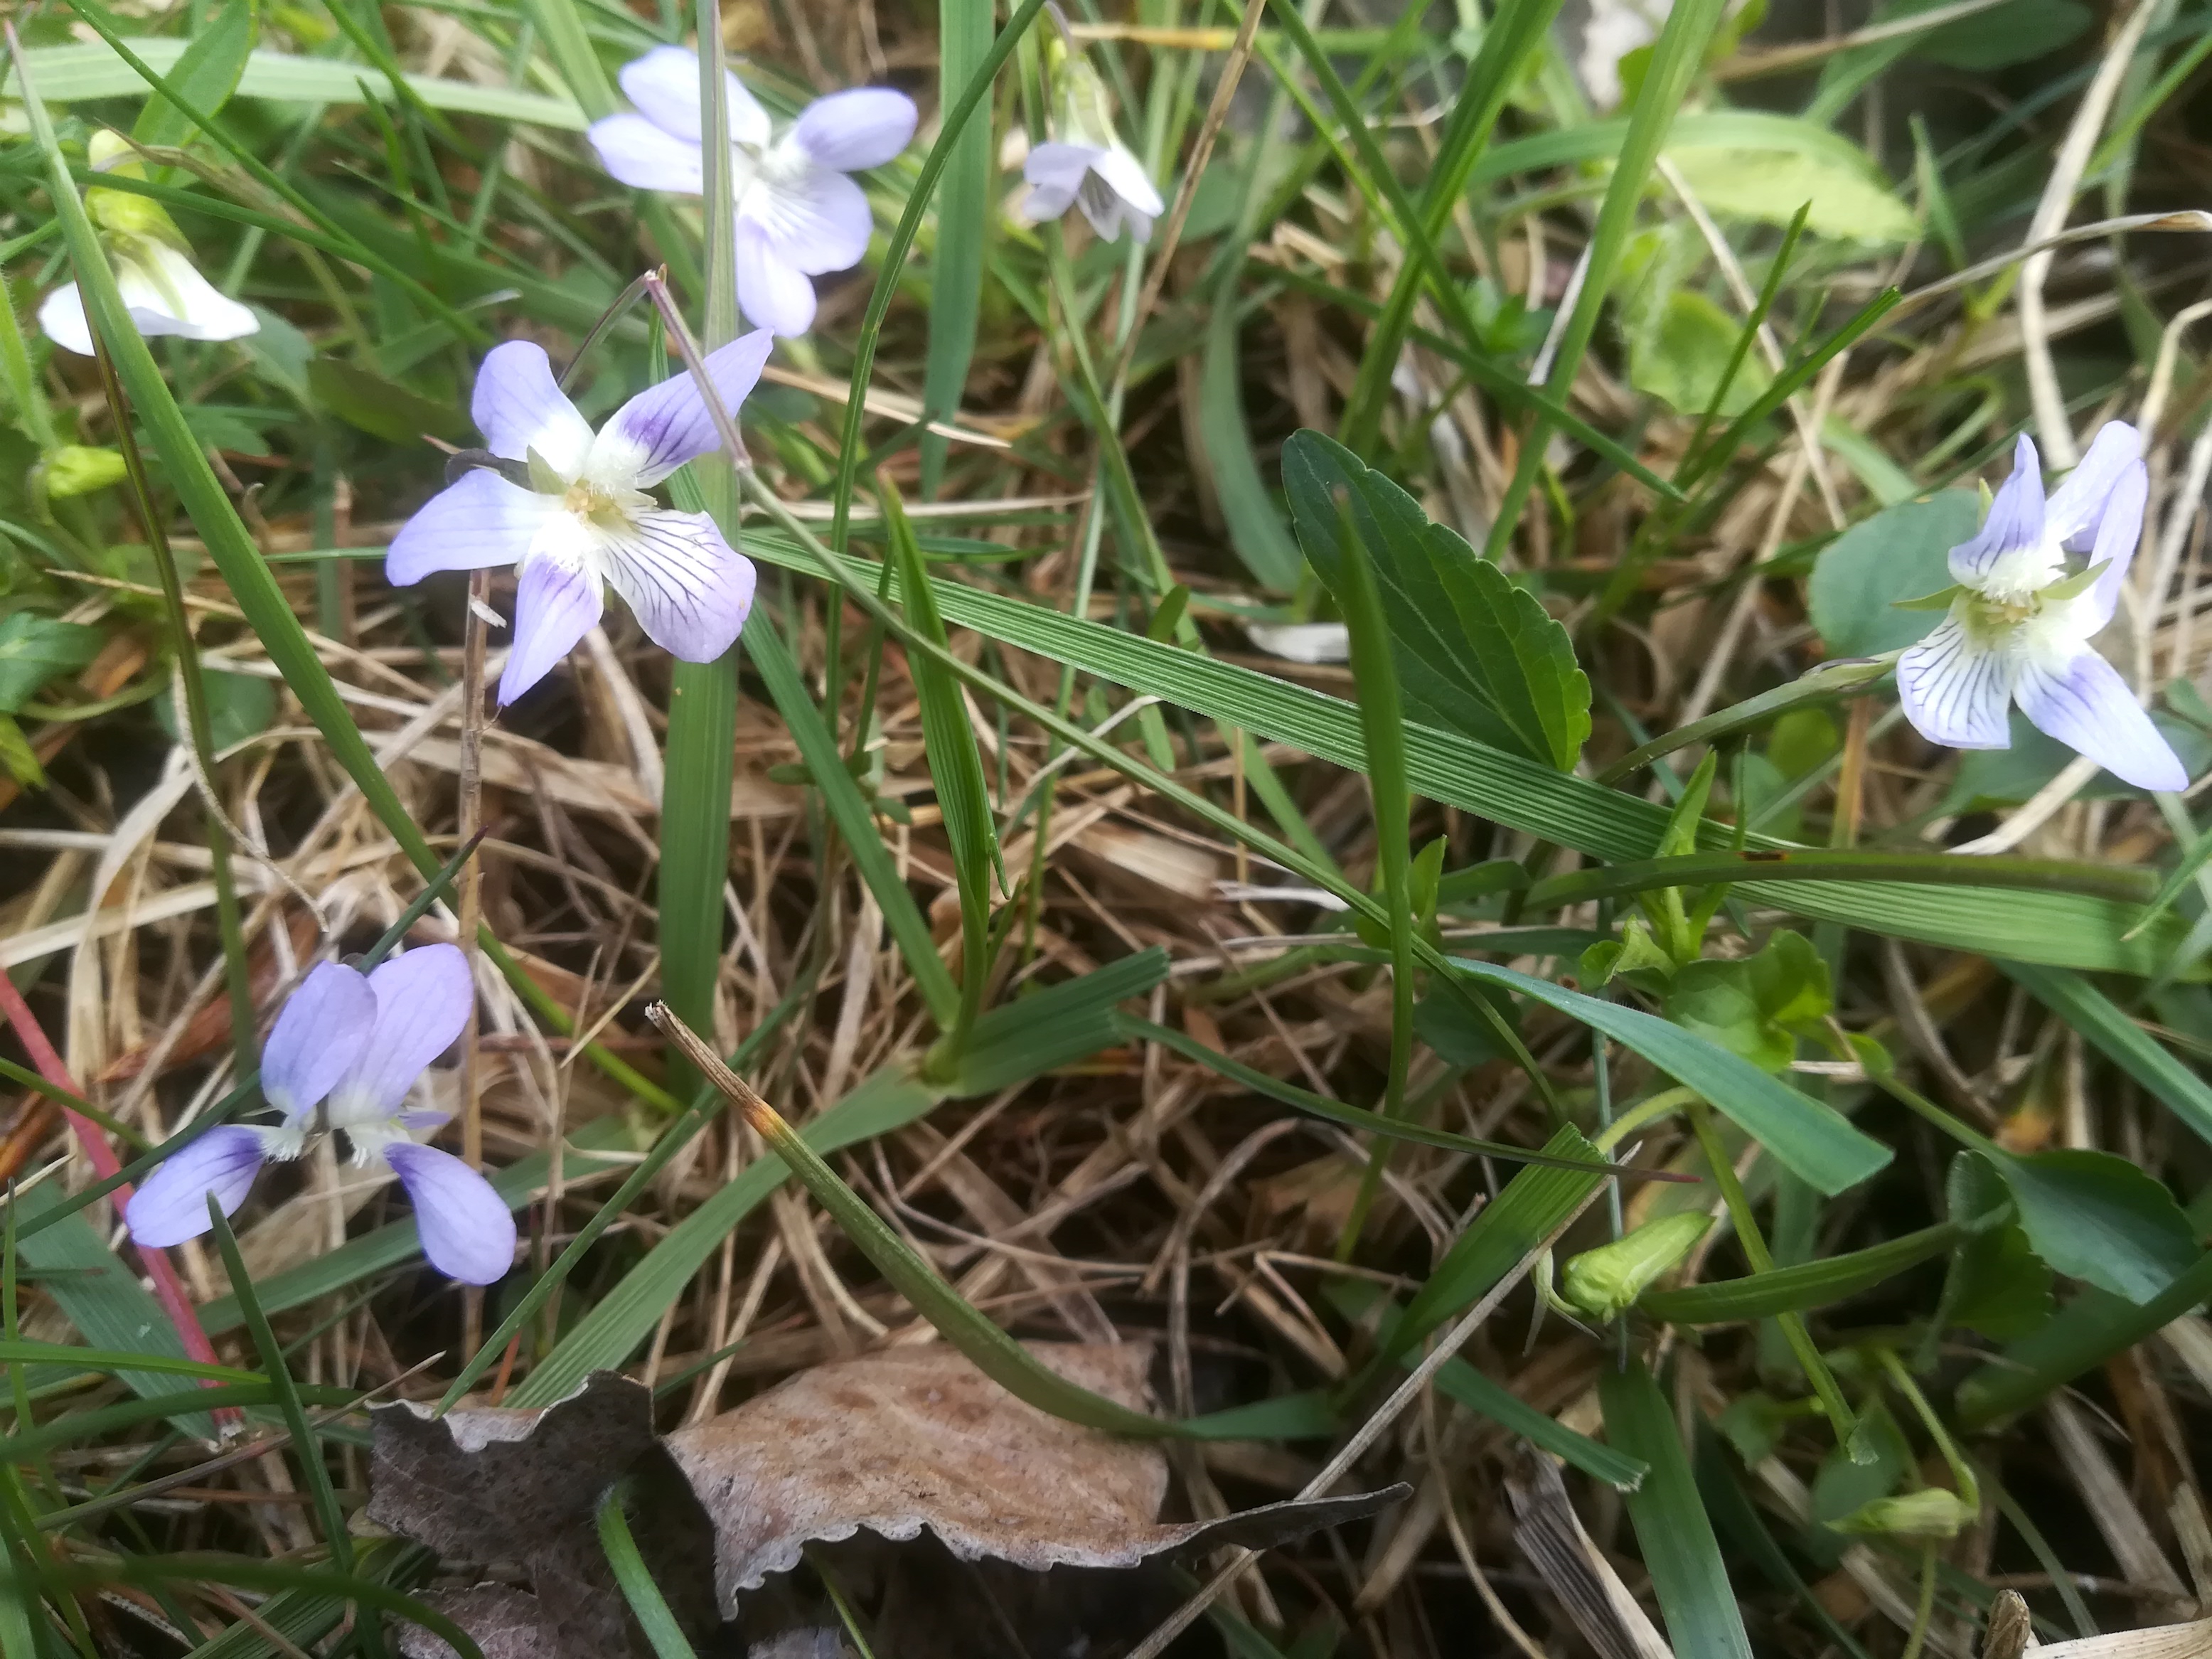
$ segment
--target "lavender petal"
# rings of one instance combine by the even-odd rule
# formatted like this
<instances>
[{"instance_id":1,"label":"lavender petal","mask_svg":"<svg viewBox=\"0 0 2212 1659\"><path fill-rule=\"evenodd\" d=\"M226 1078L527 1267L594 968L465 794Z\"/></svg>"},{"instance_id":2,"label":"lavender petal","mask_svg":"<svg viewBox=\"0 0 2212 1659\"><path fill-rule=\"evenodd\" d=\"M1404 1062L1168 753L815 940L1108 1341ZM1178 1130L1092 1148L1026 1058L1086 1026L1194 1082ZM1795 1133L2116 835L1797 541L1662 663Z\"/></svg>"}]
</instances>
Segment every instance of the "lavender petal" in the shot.
<instances>
[{"instance_id":1,"label":"lavender petal","mask_svg":"<svg viewBox=\"0 0 2212 1659\"><path fill-rule=\"evenodd\" d=\"M669 134L696 146L703 142L700 65L696 52L678 46L662 45L627 64L617 76L624 92L650 121ZM733 143L763 145L769 140L770 125L767 112L733 73L726 72L730 138Z\"/></svg>"},{"instance_id":2,"label":"lavender petal","mask_svg":"<svg viewBox=\"0 0 2212 1659\"><path fill-rule=\"evenodd\" d=\"M609 544L605 550L610 580L629 605L650 639L678 659L696 662L714 661L730 648L742 630L753 599L757 573L750 561L730 548L708 515L657 510L641 515L636 536Z\"/></svg>"},{"instance_id":3,"label":"lavender petal","mask_svg":"<svg viewBox=\"0 0 2212 1659\"><path fill-rule=\"evenodd\" d=\"M517 486L489 469L477 468L435 495L400 528L386 556L386 578L392 586L410 586L435 572L476 568L520 563L551 505L549 498Z\"/></svg>"},{"instance_id":4,"label":"lavender petal","mask_svg":"<svg viewBox=\"0 0 2212 1659\"><path fill-rule=\"evenodd\" d=\"M520 461L533 451L565 479L575 477L590 447L592 430L555 381L545 351L534 342L514 340L494 348L481 362L471 401L471 416L494 455Z\"/></svg>"},{"instance_id":5,"label":"lavender petal","mask_svg":"<svg viewBox=\"0 0 2212 1659\"><path fill-rule=\"evenodd\" d=\"M602 483L640 489L650 488L689 460L720 447L720 435L694 376L682 371L629 400L602 427L586 464L586 474ZM775 335L761 328L708 354L702 365L725 410L733 417L753 390L774 345Z\"/></svg>"},{"instance_id":6,"label":"lavender petal","mask_svg":"<svg viewBox=\"0 0 2212 1659\"><path fill-rule=\"evenodd\" d=\"M2094 761L2125 783L2148 790L2179 792L2188 787L2187 771L2117 671L2098 653L2085 647L2062 664L2027 664L2020 674L2016 693L2023 711L2035 726Z\"/></svg>"},{"instance_id":7,"label":"lavender petal","mask_svg":"<svg viewBox=\"0 0 2212 1659\"><path fill-rule=\"evenodd\" d=\"M619 182L636 188L697 196L703 191L704 152L699 142L674 137L642 114L623 112L593 122L586 134L605 171Z\"/></svg>"},{"instance_id":8,"label":"lavender petal","mask_svg":"<svg viewBox=\"0 0 2212 1659\"><path fill-rule=\"evenodd\" d=\"M2023 433L2016 441L2013 471L1996 493L1989 517L1978 535L1949 551L1949 566L1954 580L1969 586L1978 586L2002 556L2034 548L2043 539L2045 502L2038 453L2032 439Z\"/></svg>"},{"instance_id":9,"label":"lavender petal","mask_svg":"<svg viewBox=\"0 0 2212 1659\"><path fill-rule=\"evenodd\" d=\"M884 88L861 88L817 98L801 112L792 131L793 140L818 165L843 173L884 166L903 151L913 138L919 116L914 102L903 94Z\"/></svg>"},{"instance_id":10,"label":"lavender petal","mask_svg":"<svg viewBox=\"0 0 2212 1659\"><path fill-rule=\"evenodd\" d=\"M374 998L374 1029L356 1062L333 1090L354 1111L392 1115L419 1075L462 1035L475 995L465 957L454 945L438 943L413 949L386 960L364 981Z\"/></svg>"},{"instance_id":11,"label":"lavender petal","mask_svg":"<svg viewBox=\"0 0 2212 1659\"><path fill-rule=\"evenodd\" d=\"M259 1084L264 1097L292 1122L303 1121L363 1055L377 1018L378 1003L368 978L349 966L327 961L314 967L287 1000L263 1047Z\"/></svg>"},{"instance_id":12,"label":"lavender petal","mask_svg":"<svg viewBox=\"0 0 2212 1659\"><path fill-rule=\"evenodd\" d=\"M233 1215L244 1202L265 1155L261 1137L252 1127L226 1124L210 1129L162 1162L136 1190L125 1209L125 1224L135 1243L147 1248L166 1248L205 1234L211 1226L205 1200L212 1192L225 1216Z\"/></svg>"},{"instance_id":13,"label":"lavender petal","mask_svg":"<svg viewBox=\"0 0 2212 1659\"><path fill-rule=\"evenodd\" d=\"M2114 421L2101 426L2080 463L2051 495L2045 515L2046 531L2069 552L2087 552L2097 538L2107 506L2130 465L2139 463L2144 452L2142 434L2128 422Z\"/></svg>"},{"instance_id":14,"label":"lavender petal","mask_svg":"<svg viewBox=\"0 0 2212 1659\"><path fill-rule=\"evenodd\" d=\"M1914 727L1932 742L1960 749L1999 749L2009 747L2008 704L2011 690L2011 667L2004 653L1976 645L1957 617L1946 618L1928 637L1903 653L1897 667L1897 681L1904 712Z\"/></svg>"},{"instance_id":15,"label":"lavender petal","mask_svg":"<svg viewBox=\"0 0 2212 1659\"><path fill-rule=\"evenodd\" d=\"M501 707L509 706L555 667L599 620L605 605L599 581L589 574L542 554L525 563L518 586L512 647L501 675L498 696Z\"/></svg>"},{"instance_id":16,"label":"lavender petal","mask_svg":"<svg viewBox=\"0 0 2212 1659\"><path fill-rule=\"evenodd\" d=\"M425 1256L436 1269L463 1284L489 1285L503 1277L512 1266L518 1232L504 1202L483 1176L449 1153L403 1140L385 1146L381 1153L410 1195Z\"/></svg>"},{"instance_id":17,"label":"lavender petal","mask_svg":"<svg viewBox=\"0 0 2212 1659\"><path fill-rule=\"evenodd\" d=\"M750 323L779 337L793 337L805 334L813 321L817 301L810 277L778 254L758 227L741 218L736 228L736 273L739 307Z\"/></svg>"}]
</instances>

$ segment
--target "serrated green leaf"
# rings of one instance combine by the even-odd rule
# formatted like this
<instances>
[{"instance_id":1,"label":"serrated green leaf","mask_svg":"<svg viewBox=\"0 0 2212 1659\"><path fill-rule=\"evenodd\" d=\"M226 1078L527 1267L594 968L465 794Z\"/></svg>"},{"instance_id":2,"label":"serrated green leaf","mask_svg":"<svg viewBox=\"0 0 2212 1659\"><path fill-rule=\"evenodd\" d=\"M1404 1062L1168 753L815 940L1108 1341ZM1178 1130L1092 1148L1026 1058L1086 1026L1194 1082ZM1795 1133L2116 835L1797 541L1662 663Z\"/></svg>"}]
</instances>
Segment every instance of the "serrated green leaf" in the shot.
<instances>
[{"instance_id":1,"label":"serrated green leaf","mask_svg":"<svg viewBox=\"0 0 2212 1659\"><path fill-rule=\"evenodd\" d=\"M2016 1205L2020 1223L2037 1253L2056 1270L2137 1304L2150 1303L2203 1257L2187 1218L2164 1185L2131 1163L2112 1153L2081 1149L2062 1149L2026 1155L2002 1155L1992 1160Z\"/></svg>"},{"instance_id":2,"label":"serrated green leaf","mask_svg":"<svg viewBox=\"0 0 2212 1659\"><path fill-rule=\"evenodd\" d=\"M1301 544L1325 582L1341 595L1344 568L1339 546L1346 515L1370 558L1395 647L1405 700L1413 716L1570 771L1589 732L1589 686L1564 627L1537 600L1452 532L1429 520L1412 497L1345 448L1316 432L1300 431L1284 447L1284 475Z\"/></svg>"}]
</instances>

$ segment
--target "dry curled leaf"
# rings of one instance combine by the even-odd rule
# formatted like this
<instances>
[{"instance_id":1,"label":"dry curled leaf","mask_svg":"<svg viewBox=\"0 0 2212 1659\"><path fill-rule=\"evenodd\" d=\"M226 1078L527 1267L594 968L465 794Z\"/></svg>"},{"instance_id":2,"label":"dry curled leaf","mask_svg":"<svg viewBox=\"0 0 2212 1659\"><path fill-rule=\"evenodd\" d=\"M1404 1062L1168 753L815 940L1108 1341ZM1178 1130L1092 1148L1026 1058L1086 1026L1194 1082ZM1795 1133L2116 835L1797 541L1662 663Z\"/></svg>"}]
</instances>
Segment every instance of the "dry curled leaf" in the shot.
<instances>
[{"instance_id":1,"label":"dry curled leaf","mask_svg":"<svg viewBox=\"0 0 2212 1659\"><path fill-rule=\"evenodd\" d=\"M1280 1504L1207 1522L1163 1524L1156 1520L1168 1486L1168 1464L1158 1444L1120 1438L1055 1419L1014 1398L949 1346L899 1348L819 1366L706 1424L672 1434L667 1443L715 1524L715 1583L725 1613L733 1613L738 1593L797 1565L805 1543L850 1538L863 1529L895 1540L913 1540L927 1527L961 1559L993 1559L1036 1571L1059 1565L1127 1567L1170 1551L1233 1543L1261 1547L1370 1514L1404 1496L1406 1487L1354 1498ZM1032 1343L1029 1350L1059 1375L1135 1410L1151 1410L1147 1346Z\"/></svg>"},{"instance_id":2,"label":"dry curled leaf","mask_svg":"<svg viewBox=\"0 0 2212 1659\"><path fill-rule=\"evenodd\" d=\"M695 1630L711 1626L706 1522L653 1430L651 1391L613 1372L595 1373L569 1398L544 1409L461 1407L440 1418L412 1401L374 1409L369 1517L465 1564L520 1567L533 1590L491 1583L430 1598L471 1634L490 1659L507 1652L538 1659L604 1659L641 1648L596 1534L596 1510L610 1490L626 1477L634 1483L638 1546L681 1621ZM445 1658L447 1645L422 1632L410 1632L403 1640L410 1656Z\"/></svg>"}]
</instances>

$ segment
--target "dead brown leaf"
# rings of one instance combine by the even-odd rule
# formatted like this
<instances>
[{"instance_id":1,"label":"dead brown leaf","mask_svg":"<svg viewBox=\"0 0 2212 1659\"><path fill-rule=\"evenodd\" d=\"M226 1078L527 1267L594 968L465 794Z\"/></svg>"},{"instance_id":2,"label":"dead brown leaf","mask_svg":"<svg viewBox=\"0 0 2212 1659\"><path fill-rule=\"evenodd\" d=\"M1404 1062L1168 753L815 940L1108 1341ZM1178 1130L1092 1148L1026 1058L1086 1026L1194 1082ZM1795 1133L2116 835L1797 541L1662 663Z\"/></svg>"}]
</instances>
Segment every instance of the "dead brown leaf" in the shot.
<instances>
[{"instance_id":1,"label":"dead brown leaf","mask_svg":"<svg viewBox=\"0 0 2212 1659\"><path fill-rule=\"evenodd\" d=\"M890 1350L818 1366L719 1418L669 1436L668 1445L716 1526L715 1583L725 1615L734 1615L738 1594L797 1565L806 1543L848 1539L864 1529L891 1540L913 1540L927 1527L963 1560L991 1559L1036 1571L1060 1565L1126 1568L1168 1552L1235 1543L1264 1548L1316 1528L1365 1516L1407 1495L1403 1486L1359 1497L1279 1504L1206 1522L1162 1524L1156 1519L1168 1487L1168 1465L1158 1444L1123 1439L1064 1422L1015 1399L953 1349L934 1346ZM1030 1352L1064 1377L1136 1410L1152 1410L1148 1345L1029 1344Z\"/></svg>"},{"instance_id":2,"label":"dead brown leaf","mask_svg":"<svg viewBox=\"0 0 2212 1659\"><path fill-rule=\"evenodd\" d=\"M454 1563L517 1568L532 1582L531 1592L504 1583L484 1583L433 1598L476 1638L489 1659L509 1653L540 1659L599 1659L644 1649L597 1539L596 1510L617 1481L631 1480L638 1546L681 1623L698 1632L715 1623L708 1591L708 1522L653 1431L651 1391L614 1372L596 1372L568 1399L539 1410L462 1406L441 1418L411 1401L374 1408L369 1518L428 1545ZM443 1658L448 1649L426 1632L409 1632L407 1652Z\"/></svg>"}]
</instances>

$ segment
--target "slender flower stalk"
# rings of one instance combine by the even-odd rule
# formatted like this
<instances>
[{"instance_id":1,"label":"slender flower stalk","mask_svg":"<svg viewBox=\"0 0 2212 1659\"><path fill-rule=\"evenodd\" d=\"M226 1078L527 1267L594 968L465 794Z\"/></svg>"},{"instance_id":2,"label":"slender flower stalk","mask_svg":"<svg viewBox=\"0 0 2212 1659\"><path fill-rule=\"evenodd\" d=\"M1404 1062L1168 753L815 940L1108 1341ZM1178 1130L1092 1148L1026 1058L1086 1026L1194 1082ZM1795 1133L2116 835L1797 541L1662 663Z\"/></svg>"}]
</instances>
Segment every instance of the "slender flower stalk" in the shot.
<instances>
[{"instance_id":1,"label":"slender flower stalk","mask_svg":"<svg viewBox=\"0 0 2212 1659\"><path fill-rule=\"evenodd\" d=\"M499 702L508 705L550 671L601 617L605 584L621 592L654 643L685 661L712 661L731 647L748 616L757 580L752 563L730 547L708 516L659 508L646 492L687 462L719 447L714 423L692 376L682 373L629 400L596 433L556 385L543 348L518 340L493 349L480 368L471 410L489 448L454 458L468 470L403 526L386 555L386 580L407 586L435 572L516 564L519 578L512 647L499 684ZM773 335L761 329L712 353L704 366L726 410L734 410L753 388L773 345Z\"/></svg>"},{"instance_id":2,"label":"slender flower stalk","mask_svg":"<svg viewBox=\"0 0 2212 1659\"><path fill-rule=\"evenodd\" d=\"M483 1176L453 1155L416 1142L412 1133L442 1124L447 1115L405 1108L417 1077L462 1033L474 996L465 958L453 945L437 944L390 958L368 975L337 963L318 965L287 1002L263 1049L260 1087L283 1118L276 1125L225 1125L210 1130L165 1161L132 1196L125 1215L131 1236L141 1246L173 1246L210 1229L205 1198L212 1193L227 1216L241 1206L265 1160L295 1158L319 1134L342 1130L358 1167L381 1161L398 1177L413 1203L425 1255L441 1271L462 1282L486 1285L503 1276L512 1264L517 1230L506 1205Z\"/></svg>"},{"instance_id":3,"label":"slender flower stalk","mask_svg":"<svg viewBox=\"0 0 2212 1659\"><path fill-rule=\"evenodd\" d=\"M260 324L253 311L216 289L191 262L189 245L168 214L157 202L127 191L94 187L85 193L86 211L100 228L122 296L140 333L218 342L257 333ZM77 285L73 282L50 293L39 308L40 327L56 344L77 355L93 356L92 334ZM143 177L143 167L124 140L104 129L91 138L88 154L94 169L119 176Z\"/></svg>"},{"instance_id":4,"label":"slender flower stalk","mask_svg":"<svg viewBox=\"0 0 2212 1659\"><path fill-rule=\"evenodd\" d=\"M874 222L866 196L849 174L887 164L910 143L919 117L911 99L889 88L860 88L817 99L778 137L765 110L732 73L726 79L735 212L736 269L739 307L752 324L781 336L800 336L812 325L817 303L811 277L856 266L865 255ZM608 172L621 182L640 188L697 196L703 189L704 165L699 64L695 52L672 45L655 48L619 71L621 85L638 109L595 121L586 134Z\"/></svg>"},{"instance_id":5,"label":"slender flower stalk","mask_svg":"<svg viewBox=\"0 0 2212 1659\"><path fill-rule=\"evenodd\" d=\"M2009 747L2008 708L2015 702L2032 724L2137 788L2176 792L2188 786L2187 771L2117 671L2089 643L2111 621L2141 534L2148 490L2141 435L2133 426L2114 421L2100 428L2080 465L2045 499L2036 446L2025 434L2017 440L2014 471L1996 493L1981 533L1948 555L1954 586L1914 605L1948 605L1947 619L1899 659L1898 681L1905 715L1930 741L1965 750Z\"/></svg>"},{"instance_id":6,"label":"slender flower stalk","mask_svg":"<svg viewBox=\"0 0 2212 1659\"><path fill-rule=\"evenodd\" d=\"M1079 207L1098 235L1108 242L1117 240L1125 225L1138 243L1148 243L1153 222L1166 210L1163 198L1140 161L1119 138L1112 104L1103 82L1061 24L1061 33L1046 42L1046 66L1054 106L1048 126L1049 137L1030 150L1023 170L1030 188L1020 210L1036 223L1063 216L1072 205Z\"/></svg>"}]
</instances>

